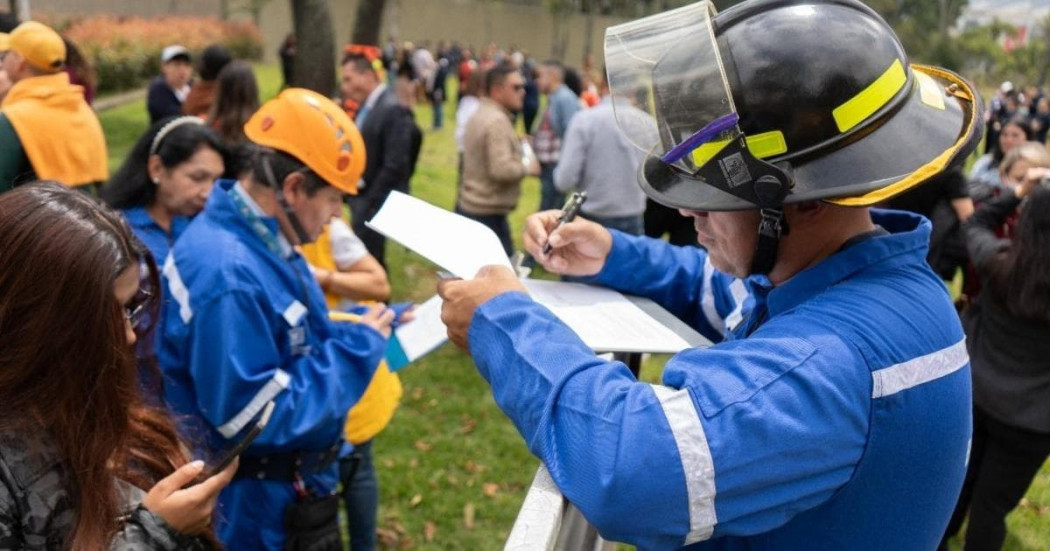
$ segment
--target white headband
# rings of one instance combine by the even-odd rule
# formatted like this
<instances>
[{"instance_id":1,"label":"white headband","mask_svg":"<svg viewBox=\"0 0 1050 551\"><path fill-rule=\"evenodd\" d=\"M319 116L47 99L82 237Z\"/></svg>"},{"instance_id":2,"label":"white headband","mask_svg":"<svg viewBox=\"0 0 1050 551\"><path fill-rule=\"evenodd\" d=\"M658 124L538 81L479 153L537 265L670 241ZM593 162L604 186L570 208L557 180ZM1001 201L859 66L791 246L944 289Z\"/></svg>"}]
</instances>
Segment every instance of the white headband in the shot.
<instances>
[{"instance_id":1,"label":"white headband","mask_svg":"<svg viewBox=\"0 0 1050 551\"><path fill-rule=\"evenodd\" d=\"M199 117L193 116L183 116L173 119L162 127L152 141L149 152L150 157L156 154L163 140L171 131L180 126L188 124L196 124L203 125L204 123Z\"/></svg>"}]
</instances>

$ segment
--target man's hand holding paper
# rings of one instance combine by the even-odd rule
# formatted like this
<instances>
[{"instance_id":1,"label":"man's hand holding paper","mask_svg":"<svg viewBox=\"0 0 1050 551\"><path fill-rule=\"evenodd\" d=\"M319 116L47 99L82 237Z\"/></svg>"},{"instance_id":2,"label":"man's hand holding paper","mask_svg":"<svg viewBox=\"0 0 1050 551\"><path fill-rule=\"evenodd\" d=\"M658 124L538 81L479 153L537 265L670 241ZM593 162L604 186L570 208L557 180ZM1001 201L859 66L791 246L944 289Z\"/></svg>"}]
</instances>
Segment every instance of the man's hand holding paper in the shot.
<instances>
[{"instance_id":1,"label":"man's hand holding paper","mask_svg":"<svg viewBox=\"0 0 1050 551\"><path fill-rule=\"evenodd\" d=\"M512 291L528 292L511 270L502 266L490 265L481 268L473 280L441 280L438 285L438 293L444 301L441 318L447 328L449 338L460 348L469 351L467 336L476 309L484 303L501 294Z\"/></svg>"}]
</instances>

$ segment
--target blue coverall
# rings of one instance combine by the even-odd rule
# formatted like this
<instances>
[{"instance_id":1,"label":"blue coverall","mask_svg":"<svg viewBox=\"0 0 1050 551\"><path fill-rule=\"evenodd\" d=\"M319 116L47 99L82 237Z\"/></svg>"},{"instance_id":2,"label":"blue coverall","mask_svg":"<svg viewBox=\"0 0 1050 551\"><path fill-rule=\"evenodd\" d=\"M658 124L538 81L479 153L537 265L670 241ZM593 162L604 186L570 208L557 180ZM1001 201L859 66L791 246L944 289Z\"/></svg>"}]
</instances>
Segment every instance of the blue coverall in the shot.
<instances>
[{"instance_id":1,"label":"blue coverall","mask_svg":"<svg viewBox=\"0 0 1050 551\"><path fill-rule=\"evenodd\" d=\"M328 321L324 297L301 256L279 237L277 219L266 217L235 182L219 180L202 213L198 215L175 244L163 268L166 292L170 296L158 358L164 373L168 403L182 419L181 428L204 452L220 452L273 399L276 405L267 427L243 455L262 456L277 453L326 451L340 444L346 413L362 395L384 352L387 340L378 332L363 324L335 324ZM220 494L217 533L228 549L282 549L284 541L283 510L296 499L291 481L236 479ZM338 464L333 462L321 472L304 475L306 487L319 494L332 493L338 482ZM232 193L252 209L248 217L231 198Z\"/></svg>"},{"instance_id":2,"label":"blue coverall","mask_svg":"<svg viewBox=\"0 0 1050 551\"><path fill-rule=\"evenodd\" d=\"M530 448L545 464L560 489L608 539L636 544L642 549L929 550L937 547L961 488L971 433L970 369L961 325L943 284L925 263L931 224L921 217L893 211L873 212L873 221L890 233L854 243L773 288L764 277L748 280L754 308L725 341L710 348L684 350L666 363L662 385L639 384L622 364L599 359L563 323L520 291L494 297L477 310L469 328L470 351L502 410L510 417ZM651 298L697 328L705 323L705 297L726 295L708 285L724 285L727 279L705 277L706 252L614 232L612 251L595 282Z\"/></svg>"}]
</instances>

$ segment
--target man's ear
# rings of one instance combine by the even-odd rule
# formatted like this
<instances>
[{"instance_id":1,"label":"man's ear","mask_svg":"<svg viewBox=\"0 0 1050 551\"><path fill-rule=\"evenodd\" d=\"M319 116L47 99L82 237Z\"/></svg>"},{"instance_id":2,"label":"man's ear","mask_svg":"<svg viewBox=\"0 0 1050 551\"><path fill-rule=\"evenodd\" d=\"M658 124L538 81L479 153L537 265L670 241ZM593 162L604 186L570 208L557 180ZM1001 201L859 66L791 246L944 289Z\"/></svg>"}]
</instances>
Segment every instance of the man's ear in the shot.
<instances>
[{"instance_id":1,"label":"man's ear","mask_svg":"<svg viewBox=\"0 0 1050 551\"><path fill-rule=\"evenodd\" d=\"M286 200L293 206L305 198L306 194L305 183L305 175L300 172L292 172L286 176L282 183L282 191Z\"/></svg>"},{"instance_id":2,"label":"man's ear","mask_svg":"<svg viewBox=\"0 0 1050 551\"><path fill-rule=\"evenodd\" d=\"M791 205L785 206L785 213L789 226L794 227L804 227L814 220L819 218L826 212L829 206L826 202L819 201L807 201Z\"/></svg>"}]
</instances>

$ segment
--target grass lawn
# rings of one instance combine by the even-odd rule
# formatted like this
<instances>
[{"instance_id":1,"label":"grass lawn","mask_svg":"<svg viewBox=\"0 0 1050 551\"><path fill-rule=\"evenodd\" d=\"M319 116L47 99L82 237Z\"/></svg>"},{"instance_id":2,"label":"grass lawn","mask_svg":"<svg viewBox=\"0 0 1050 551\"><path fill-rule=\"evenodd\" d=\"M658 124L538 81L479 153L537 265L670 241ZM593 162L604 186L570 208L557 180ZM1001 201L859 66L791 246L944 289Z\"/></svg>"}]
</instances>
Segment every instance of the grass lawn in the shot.
<instances>
[{"instance_id":1,"label":"grass lawn","mask_svg":"<svg viewBox=\"0 0 1050 551\"><path fill-rule=\"evenodd\" d=\"M448 344L401 372L405 396L392 424L374 441L374 456L381 487L380 538L384 548L489 550L502 548L538 464L528 451L515 429L497 408L486 385L466 355ZM446 103L446 127L436 132L426 131L421 156L412 184L412 194L447 209L453 208L457 157L453 140L454 102ZM1035 481L1025 501L1008 519L1010 534L1005 550L1033 550L1050 548L1050 466L1046 466ZM395 299L423 301L435 292L435 267L397 244L390 244L387 253ZM109 167L114 171L147 125L144 101L137 101L100 114L109 145ZM510 220L519 249L523 219L538 206L539 180L529 177L524 183L521 204ZM263 98L273 97L281 81L277 66L256 66ZM643 367L642 379L657 383L666 357L653 357ZM416 110L417 124L427 130L431 124L430 107L420 106Z\"/></svg>"}]
</instances>

